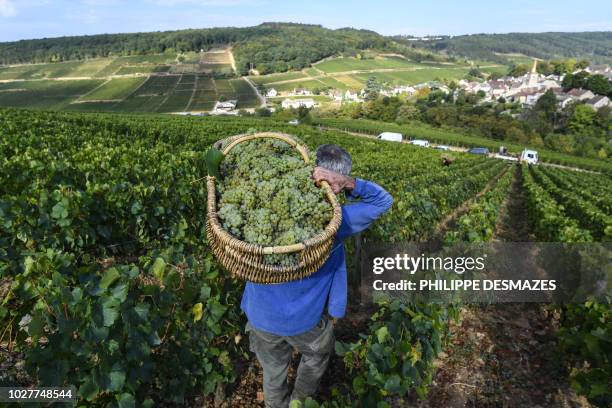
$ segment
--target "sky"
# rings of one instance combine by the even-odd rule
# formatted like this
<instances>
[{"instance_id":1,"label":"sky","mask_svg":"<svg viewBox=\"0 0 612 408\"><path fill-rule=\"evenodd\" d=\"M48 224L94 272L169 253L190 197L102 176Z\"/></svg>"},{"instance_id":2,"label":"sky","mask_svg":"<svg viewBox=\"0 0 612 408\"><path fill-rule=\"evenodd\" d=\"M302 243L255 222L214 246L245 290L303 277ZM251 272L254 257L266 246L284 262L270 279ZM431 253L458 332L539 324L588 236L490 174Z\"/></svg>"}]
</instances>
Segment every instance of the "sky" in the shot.
<instances>
[{"instance_id":1,"label":"sky","mask_svg":"<svg viewBox=\"0 0 612 408\"><path fill-rule=\"evenodd\" d=\"M505 1L485 0L429 0L409 1L387 0L365 1L310 0L306 1L237 0L23 0L0 0L0 41L88 34L159 31L187 28L200 28L224 26L250 26L271 21L319 24L329 28L354 27L374 30L384 35L405 34L419 36L441 34L455 35L481 33L564 31L612 31L612 1L591 1L587 2L558 0Z\"/></svg>"}]
</instances>

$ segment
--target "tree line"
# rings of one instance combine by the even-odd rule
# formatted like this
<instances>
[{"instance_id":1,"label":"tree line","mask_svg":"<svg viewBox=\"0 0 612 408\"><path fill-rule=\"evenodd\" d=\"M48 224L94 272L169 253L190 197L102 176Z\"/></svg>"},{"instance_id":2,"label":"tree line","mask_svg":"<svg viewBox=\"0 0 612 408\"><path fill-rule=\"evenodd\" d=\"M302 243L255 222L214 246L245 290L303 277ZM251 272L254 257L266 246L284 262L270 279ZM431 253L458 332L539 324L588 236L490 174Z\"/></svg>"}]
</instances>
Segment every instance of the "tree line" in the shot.
<instances>
[{"instance_id":1,"label":"tree line","mask_svg":"<svg viewBox=\"0 0 612 408\"><path fill-rule=\"evenodd\" d=\"M604 32L586 32L566 33L558 32L536 33L481 34L444 37L439 40L425 41L410 41L405 37L393 37L398 41L405 43L412 47L423 48L435 52L444 52L450 55L479 60L486 60L507 63L508 59L501 54L520 54L543 59L552 59L560 57L587 58L596 63L612 63L612 31Z\"/></svg>"},{"instance_id":2,"label":"tree line","mask_svg":"<svg viewBox=\"0 0 612 408\"><path fill-rule=\"evenodd\" d=\"M39 39L0 43L0 64L59 62L63 61L115 56L143 55L165 53L178 53L205 50L216 47L232 45L239 74L246 74L252 68L257 70L262 74L303 68L320 59L334 55L354 55L360 50L372 48L387 49L391 42L384 37L372 31L347 28L331 30L318 25L293 24L288 23L264 23L255 27L237 28L230 27L224 28L194 29L158 32L123 34L108 34Z\"/></svg>"}]
</instances>

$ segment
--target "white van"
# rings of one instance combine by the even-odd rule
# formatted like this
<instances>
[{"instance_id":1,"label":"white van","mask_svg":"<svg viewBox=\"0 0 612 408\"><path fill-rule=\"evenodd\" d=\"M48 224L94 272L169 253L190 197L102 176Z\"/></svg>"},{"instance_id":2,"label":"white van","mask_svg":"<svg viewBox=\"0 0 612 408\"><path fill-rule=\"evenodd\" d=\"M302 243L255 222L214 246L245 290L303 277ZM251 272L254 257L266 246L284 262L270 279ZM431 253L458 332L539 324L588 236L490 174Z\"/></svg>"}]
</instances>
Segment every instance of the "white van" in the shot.
<instances>
[{"instance_id":1,"label":"white van","mask_svg":"<svg viewBox=\"0 0 612 408\"><path fill-rule=\"evenodd\" d=\"M522 151L520 158L520 162L524 162L531 165L534 165L538 164L538 155L537 151L526 149Z\"/></svg>"},{"instance_id":2,"label":"white van","mask_svg":"<svg viewBox=\"0 0 612 408\"><path fill-rule=\"evenodd\" d=\"M429 147L430 145L429 141L425 140L421 140L415 139L417 140L412 140L410 143L417 146L425 147Z\"/></svg>"},{"instance_id":3,"label":"white van","mask_svg":"<svg viewBox=\"0 0 612 408\"><path fill-rule=\"evenodd\" d=\"M378 139L383 140L397 142L402 142L403 138L402 134L398 133L390 132L382 132L382 133L378 135Z\"/></svg>"}]
</instances>

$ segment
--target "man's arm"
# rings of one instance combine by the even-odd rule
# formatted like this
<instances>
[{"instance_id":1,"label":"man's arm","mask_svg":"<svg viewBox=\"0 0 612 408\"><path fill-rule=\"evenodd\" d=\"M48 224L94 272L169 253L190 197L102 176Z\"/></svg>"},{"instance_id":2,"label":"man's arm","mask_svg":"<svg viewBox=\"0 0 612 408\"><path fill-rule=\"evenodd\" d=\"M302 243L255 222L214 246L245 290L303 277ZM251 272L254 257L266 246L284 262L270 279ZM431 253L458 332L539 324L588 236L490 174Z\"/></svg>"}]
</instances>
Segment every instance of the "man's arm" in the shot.
<instances>
[{"instance_id":1,"label":"man's arm","mask_svg":"<svg viewBox=\"0 0 612 408\"><path fill-rule=\"evenodd\" d=\"M324 180L328 182L335 194L345 191L350 198L361 200L350 204L344 205L342 209L342 222L337 233L338 238L343 239L351 235L356 234L368 228L370 224L378 218L392 206L393 200L392 196L380 186L376 183L360 179L351 178L320 167L316 167L313 176L317 184Z\"/></svg>"},{"instance_id":2,"label":"man's arm","mask_svg":"<svg viewBox=\"0 0 612 408\"><path fill-rule=\"evenodd\" d=\"M355 179L355 186L353 190L348 193L348 197L361 200L342 206L342 222L336 235L341 239L344 239L351 235L356 234L365 230L378 218L391 208L393 203L393 199L391 195L380 186L373 182L360 179Z\"/></svg>"}]
</instances>

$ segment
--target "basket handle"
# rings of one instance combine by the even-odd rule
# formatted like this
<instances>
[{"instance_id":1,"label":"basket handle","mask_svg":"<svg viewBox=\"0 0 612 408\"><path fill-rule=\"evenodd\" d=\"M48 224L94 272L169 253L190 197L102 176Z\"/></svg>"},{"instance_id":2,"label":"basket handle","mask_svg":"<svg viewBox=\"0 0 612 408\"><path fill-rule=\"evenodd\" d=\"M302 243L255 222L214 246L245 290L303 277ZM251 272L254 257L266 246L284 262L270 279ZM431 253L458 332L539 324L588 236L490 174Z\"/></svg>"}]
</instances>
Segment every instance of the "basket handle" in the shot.
<instances>
[{"instance_id":1,"label":"basket handle","mask_svg":"<svg viewBox=\"0 0 612 408\"><path fill-rule=\"evenodd\" d=\"M290 136L286 134L277 132L262 132L258 133L245 135L239 137L234 140L223 150L223 154L226 155L237 145L243 142L255 139L266 138L270 138L282 140L298 150L302 157L304 162L308 164L310 160L307 148L299 143L294 139Z\"/></svg>"}]
</instances>

